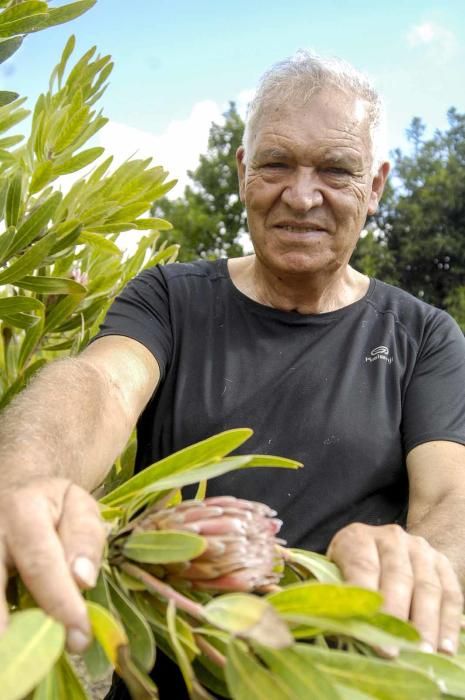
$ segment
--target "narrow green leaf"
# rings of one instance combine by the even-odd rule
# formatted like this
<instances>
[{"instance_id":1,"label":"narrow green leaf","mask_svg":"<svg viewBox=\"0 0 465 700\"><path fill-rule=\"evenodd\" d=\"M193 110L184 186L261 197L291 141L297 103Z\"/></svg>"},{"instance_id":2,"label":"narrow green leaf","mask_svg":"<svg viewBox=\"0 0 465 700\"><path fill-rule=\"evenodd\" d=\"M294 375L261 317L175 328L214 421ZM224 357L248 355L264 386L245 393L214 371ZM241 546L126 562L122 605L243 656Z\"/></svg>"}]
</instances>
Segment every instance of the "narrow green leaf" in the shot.
<instances>
[{"instance_id":1,"label":"narrow green leaf","mask_svg":"<svg viewBox=\"0 0 465 700\"><path fill-rule=\"evenodd\" d=\"M53 166L53 170L54 176L63 175L78 171L83 168L92 163L105 152L103 147L93 147L80 152L74 156L63 159L57 159Z\"/></svg>"},{"instance_id":2,"label":"narrow green leaf","mask_svg":"<svg viewBox=\"0 0 465 700\"><path fill-rule=\"evenodd\" d=\"M44 310L44 305L38 300L32 297L18 296L11 296L13 297L0 298L0 318L4 318L5 315L21 312L40 312Z\"/></svg>"},{"instance_id":3,"label":"narrow green leaf","mask_svg":"<svg viewBox=\"0 0 465 700\"><path fill-rule=\"evenodd\" d=\"M31 700L57 700L60 698L66 698L70 700L90 700L73 666L67 658L66 655L62 655L57 664L54 666L36 689Z\"/></svg>"},{"instance_id":4,"label":"narrow green leaf","mask_svg":"<svg viewBox=\"0 0 465 700\"><path fill-rule=\"evenodd\" d=\"M85 230L81 230L79 237L79 242L89 245L103 253L121 257L122 251L114 242L109 239L106 239L103 235Z\"/></svg>"},{"instance_id":5,"label":"narrow green leaf","mask_svg":"<svg viewBox=\"0 0 465 700\"><path fill-rule=\"evenodd\" d=\"M234 635L253 640L276 649L282 649L292 644L293 639L286 624L279 616L266 599L243 593L233 593L220 596L215 598L205 605L205 617L211 624L229 632Z\"/></svg>"},{"instance_id":6,"label":"narrow green leaf","mask_svg":"<svg viewBox=\"0 0 465 700\"><path fill-rule=\"evenodd\" d=\"M343 618L359 617L364 618L370 617L378 611L382 603L382 596L377 592L349 585L322 584L313 582L305 582L290 585L286 589L267 595L268 601L282 614L292 614L331 617L338 619Z\"/></svg>"},{"instance_id":7,"label":"narrow green leaf","mask_svg":"<svg viewBox=\"0 0 465 700\"><path fill-rule=\"evenodd\" d=\"M128 537L123 547L123 553L127 558L144 563L162 564L186 561L195 558L204 552L207 546L206 539L191 532L166 531L156 531L136 532Z\"/></svg>"},{"instance_id":8,"label":"narrow green leaf","mask_svg":"<svg viewBox=\"0 0 465 700\"><path fill-rule=\"evenodd\" d=\"M321 583L342 583L343 579L342 575L338 567L326 557L316 553L294 548L286 550L287 561L293 563L300 565L304 570L312 575Z\"/></svg>"},{"instance_id":9,"label":"narrow green leaf","mask_svg":"<svg viewBox=\"0 0 465 700\"><path fill-rule=\"evenodd\" d=\"M47 235L29 248L29 249L6 269L0 272L0 285L12 283L22 278L27 275L40 265L49 252L56 238L53 233Z\"/></svg>"},{"instance_id":10,"label":"narrow green leaf","mask_svg":"<svg viewBox=\"0 0 465 700\"><path fill-rule=\"evenodd\" d=\"M16 135L14 136L5 137L1 139L0 140L0 148L4 149L5 148L9 148L14 146L21 142L24 138L24 136L20 135Z\"/></svg>"},{"instance_id":11,"label":"narrow green leaf","mask_svg":"<svg viewBox=\"0 0 465 700\"><path fill-rule=\"evenodd\" d=\"M171 230L173 227L171 223L163 219L157 218L143 218L133 221L134 227L140 230L150 229L154 229L159 231L166 230Z\"/></svg>"},{"instance_id":12,"label":"narrow green leaf","mask_svg":"<svg viewBox=\"0 0 465 700\"><path fill-rule=\"evenodd\" d=\"M52 146L53 152L58 154L60 153L73 144L73 143L81 133L88 122L90 109L85 105L76 110L68 120L64 128L63 128Z\"/></svg>"},{"instance_id":13,"label":"narrow green leaf","mask_svg":"<svg viewBox=\"0 0 465 700\"><path fill-rule=\"evenodd\" d=\"M2 63L12 56L20 47L23 41L23 37L17 36L4 40L0 41L0 64Z\"/></svg>"},{"instance_id":14,"label":"narrow green leaf","mask_svg":"<svg viewBox=\"0 0 465 700\"><path fill-rule=\"evenodd\" d=\"M0 235L0 265L8 258L8 252L11 246L13 240L16 234L16 227L10 227Z\"/></svg>"},{"instance_id":15,"label":"narrow green leaf","mask_svg":"<svg viewBox=\"0 0 465 700\"><path fill-rule=\"evenodd\" d=\"M128 646L128 639L123 627L121 624L110 611L98 604L87 600L87 608L92 631L95 638L100 644L111 664L118 670L119 666L118 661L118 652L120 648Z\"/></svg>"},{"instance_id":16,"label":"narrow green leaf","mask_svg":"<svg viewBox=\"0 0 465 700\"><path fill-rule=\"evenodd\" d=\"M46 19L48 7L46 2L41 2L38 0L25 0L25 1L15 5L7 9L0 13L0 37L9 37L18 34L22 34L30 32L41 27Z\"/></svg>"},{"instance_id":17,"label":"narrow green leaf","mask_svg":"<svg viewBox=\"0 0 465 700\"><path fill-rule=\"evenodd\" d=\"M297 469L303 466L302 463L287 458L279 457L272 455L257 455L253 454L247 466L254 467L271 467L286 468Z\"/></svg>"},{"instance_id":18,"label":"narrow green leaf","mask_svg":"<svg viewBox=\"0 0 465 700\"><path fill-rule=\"evenodd\" d=\"M405 634L405 623L398 628L399 635L392 628L388 631L379 626L372 623L373 618L364 619L356 618L341 618L281 613L287 621L299 624L292 631L295 639L305 639L320 634L333 635L340 635L353 638L375 647L394 647L411 649L416 647L420 636L411 625L409 629L410 639Z\"/></svg>"},{"instance_id":19,"label":"narrow green leaf","mask_svg":"<svg viewBox=\"0 0 465 700\"><path fill-rule=\"evenodd\" d=\"M300 655L303 661L309 664L314 664L337 681L355 689L365 692L380 700L411 700L417 698L423 700L439 700L441 694L436 684L428 678L425 674L416 672L412 669L401 668L390 662L350 653L324 650L308 644L297 644L294 648L296 654Z\"/></svg>"},{"instance_id":20,"label":"narrow green leaf","mask_svg":"<svg viewBox=\"0 0 465 700\"><path fill-rule=\"evenodd\" d=\"M78 1L66 4L60 7L54 8L48 7L48 15L41 29L46 28L68 22L78 17L95 5L96 0L78 0Z\"/></svg>"},{"instance_id":21,"label":"narrow green leaf","mask_svg":"<svg viewBox=\"0 0 465 700\"><path fill-rule=\"evenodd\" d=\"M98 681L108 676L111 665L99 642L94 638L91 644L83 655L83 660L90 678L94 681ZM96 586L85 593L86 600L95 603L108 610L112 611L112 603L105 576L101 569L97 581Z\"/></svg>"},{"instance_id":22,"label":"narrow green leaf","mask_svg":"<svg viewBox=\"0 0 465 700\"><path fill-rule=\"evenodd\" d=\"M16 109L15 111L5 116L2 115L0 110L0 133L8 130L23 120L29 115L29 111L25 109ZM2 110L16 104L16 101L7 106L0 109Z\"/></svg>"},{"instance_id":23,"label":"narrow green leaf","mask_svg":"<svg viewBox=\"0 0 465 700\"><path fill-rule=\"evenodd\" d=\"M316 665L311 664L292 648L277 650L261 645L258 649L259 655L273 672L284 682L291 692L293 698L318 698L318 700L341 700L346 697L338 692L330 677L319 669Z\"/></svg>"},{"instance_id":24,"label":"narrow green leaf","mask_svg":"<svg viewBox=\"0 0 465 700\"><path fill-rule=\"evenodd\" d=\"M11 103L19 97L18 93L10 91L6 91L2 90L1 92L0 90L0 107L3 106L7 105Z\"/></svg>"},{"instance_id":25,"label":"narrow green leaf","mask_svg":"<svg viewBox=\"0 0 465 700\"><path fill-rule=\"evenodd\" d=\"M245 647L233 641L228 645L227 656L227 663L225 671L225 675L228 688L234 700L296 700L286 688L276 674L272 673L256 660L250 652L245 651Z\"/></svg>"},{"instance_id":26,"label":"narrow green leaf","mask_svg":"<svg viewBox=\"0 0 465 700\"><path fill-rule=\"evenodd\" d=\"M197 465L214 460L219 460L247 440L252 434L251 429L244 428L226 431L183 449L157 462L138 474L114 491L103 498L101 502L111 504L117 500L125 501L131 499L133 495L160 478L191 469Z\"/></svg>"},{"instance_id":27,"label":"narrow green leaf","mask_svg":"<svg viewBox=\"0 0 465 700\"><path fill-rule=\"evenodd\" d=\"M178 666L182 674L185 683L189 692L189 696L192 697L192 692L194 680L194 673L190 661L181 644L177 636L176 619L176 608L174 603L171 599L168 603L166 612L167 628L169 636L169 640L173 651L175 655Z\"/></svg>"},{"instance_id":28,"label":"narrow green leaf","mask_svg":"<svg viewBox=\"0 0 465 700\"><path fill-rule=\"evenodd\" d=\"M48 160L39 163L35 168L33 172L29 187L30 194L34 194L40 190L46 185L54 178L52 162Z\"/></svg>"},{"instance_id":29,"label":"narrow green leaf","mask_svg":"<svg viewBox=\"0 0 465 700\"><path fill-rule=\"evenodd\" d=\"M19 171L14 174L10 181L7 194L5 212L6 222L8 227L17 225L21 202L22 190L22 172Z\"/></svg>"},{"instance_id":30,"label":"narrow green leaf","mask_svg":"<svg viewBox=\"0 0 465 700\"><path fill-rule=\"evenodd\" d=\"M54 331L64 320L68 318L79 305L83 297L82 295L72 294L74 295L69 295L59 300L46 315L44 334Z\"/></svg>"},{"instance_id":31,"label":"narrow green leaf","mask_svg":"<svg viewBox=\"0 0 465 700\"><path fill-rule=\"evenodd\" d=\"M425 673L434 681L438 684L442 691L457 698L465 698L465 669L455 662L454 657L450 658L442 655L403 650L398 659L398 664L407 668L412 668Z\"/></svg>"},{"instance_id":32,"label":"narrow green leaf","mask_svg":"<svg viewBox=\"0 0 465 700\"><path fill-rule=\"evenodd\" d=\"M62 196L60 192L55 192L35 209L30 215L19 227L8 254L12 255L21 250L40 235L54 214L61 200Z\"/></svg>"},{"instance_id":33,"label":"narrow green leaf","mask_svg":"<svg viewBox=\"0 0 465 700\"><path fill-rule=\"evenodd\" d=\"M65 641L65 634L64 627L38 609L31 608L27 610L14 613L10 618L9 626L0 638L0 658L2 662L0 668L0 684L2 700L20 700L33 690L50 669L62 653Z\"/></svg>"},{"instance_id":34,"label":"narrow green leaf","mask_svg":"<svg viewBox=\"0 0 465 700\"><path fill-rule=\"evenodd\" d=\"M108 579L112 602L120 618L128 637L131 656L137 663L140 668L148 672L152 671L155 661L155 645L153 635L147 622L135 605L111 579Z\"/></svg>"},{"instance_id":35,"label":"narrow green leaf","mask_svg":"<svg viewBox=\"0 0 465 700\"><path fill-rule=\"evenodd\" d=\"M75 36L71 35L67 41L65 46L59 63L56 68L56 73L59 87L61 87L62 80L67 63L69 58L73 51L75 47Z\"/></svg>"},{"instance_id":36,"label":"narrow green leaf","mask_svg":"<svg viewBox=\"0 0 465 700\"><path fill-rule=\"evenodd\" d=\"M86 291L85 287L74 280L68 278L39 276L28 276L16 281L15 285L21 288L40 294L80 294L84 295Z\"/></svg>"},{"instance_id":37,"label":"narrow green leaf","mask_svg":"<svg viewBox=\"0 0 465 700\"><path fill-rule=\"evenodd\" d=\"M35 350L43 334L44 322L44 316L43 314L35 320L27 330L25 335L22 341L18 357L18 369L21 370L27 363L32 354Z\"/></svg>"}]
</instances>

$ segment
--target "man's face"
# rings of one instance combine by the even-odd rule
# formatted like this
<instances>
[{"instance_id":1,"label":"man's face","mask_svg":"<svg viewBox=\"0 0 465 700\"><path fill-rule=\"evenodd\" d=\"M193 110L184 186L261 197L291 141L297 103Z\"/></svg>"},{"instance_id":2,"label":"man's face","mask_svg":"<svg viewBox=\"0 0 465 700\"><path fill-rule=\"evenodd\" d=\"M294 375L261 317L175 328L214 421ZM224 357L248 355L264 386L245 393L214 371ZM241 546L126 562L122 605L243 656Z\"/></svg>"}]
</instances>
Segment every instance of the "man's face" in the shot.
<instances>
[{"instance_id":1,"label":"man's face","mask_svg":"<svg viewBox=\"0 0 465 700\"><path fill-rule=\"evenodd\" d=\"M249 148L245 165L243 148L237 154L241 201L246 205L249 228L258 262L279 275L335 271L348 262L368 214L375 213L389 169L388 163L383 164L376 176L372 175L371 139L365 101L334 88L325 88L314 95L306 105L274 105L259 120Z\"/></svg>"}]
</instances>

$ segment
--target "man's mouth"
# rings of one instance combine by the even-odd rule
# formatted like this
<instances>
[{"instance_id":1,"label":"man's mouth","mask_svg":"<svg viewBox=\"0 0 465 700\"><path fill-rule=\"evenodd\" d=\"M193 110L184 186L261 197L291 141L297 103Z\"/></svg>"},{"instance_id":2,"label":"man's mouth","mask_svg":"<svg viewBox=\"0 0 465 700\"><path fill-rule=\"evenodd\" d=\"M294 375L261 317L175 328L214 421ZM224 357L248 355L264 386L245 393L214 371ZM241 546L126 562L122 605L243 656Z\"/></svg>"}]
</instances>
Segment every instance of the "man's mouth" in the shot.
<instances>
[{"instance_id":1,"label":"man's mouth","mask_svg":"<svg viewBox=\"0 0 465 700\"><path fill-rule=\"evenodd\" d=\"M282 229L291 233L295 233L299 234L308 233L323 232L327 230L322 227L323 226L309 222L307 223L293 223L277 224L276 227Z\"/></svg>"}]
</instances>

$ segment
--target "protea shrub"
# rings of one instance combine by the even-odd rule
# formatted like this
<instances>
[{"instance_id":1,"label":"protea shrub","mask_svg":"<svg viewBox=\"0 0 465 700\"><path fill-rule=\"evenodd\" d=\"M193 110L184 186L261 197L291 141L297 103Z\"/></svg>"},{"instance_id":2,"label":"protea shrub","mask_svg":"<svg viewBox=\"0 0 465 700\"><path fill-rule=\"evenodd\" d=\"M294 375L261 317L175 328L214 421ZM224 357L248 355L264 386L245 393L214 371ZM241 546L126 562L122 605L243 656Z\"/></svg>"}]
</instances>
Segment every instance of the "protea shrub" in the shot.
<instances>
[{"instance_id":1,"label":"protea shrub","mask_svg":"<svg viewBox=\"0 0 465 700\"><path fill-rule=\"evenodd\" d=\"M267 455L226 456L252 434L247 428L224 432L166 458L109 491L101 500L101 511L109 530L107 551L96 587L85 594L95 641L83 657L90 676L96 680L106 675L113 666L125 681L132 698L142 700L158 699L158 691L149 676L158 647L179 665L191 700L211 700L218 695L236 700L319 700L372 699L405 700L416 697L428 700L451 697L465 698L465 657L452 659L421 653L418 633L410 624L381 612L382 598L378 593L344 584L336 566L321 555L286 547L278 535L282 523L268 506L228 496L205 498L206 480L240 467L299 467L294 461ZM81 700L88 697L64 651L65 634L62 626L31 605L20 581L16 580L16 595L10 586L12 613L9 629L0 642L2 700L19 700L25 696L38 700ZM197 498L182 502L181 487L199 482ZM395 660L380 659L380 650L387 646L400 649Z\"/></svg>"}]
</instances>

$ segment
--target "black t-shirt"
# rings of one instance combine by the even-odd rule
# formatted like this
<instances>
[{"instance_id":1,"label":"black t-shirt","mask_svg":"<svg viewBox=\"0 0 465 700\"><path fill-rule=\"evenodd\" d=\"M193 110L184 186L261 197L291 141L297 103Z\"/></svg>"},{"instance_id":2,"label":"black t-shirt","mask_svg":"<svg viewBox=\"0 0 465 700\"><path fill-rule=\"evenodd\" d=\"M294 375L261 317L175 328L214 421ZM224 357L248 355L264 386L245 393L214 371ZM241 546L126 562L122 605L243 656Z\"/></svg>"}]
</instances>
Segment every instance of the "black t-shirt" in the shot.
<instances>
[{"instance_id":1,"label":"black t-shirt","mask_svg":"<svg viewBox=\"0 0 465 700\"><path fill-rule=\"evenodd\" d=\"M138 466L139 470L174 451L228 428L253 427L254 435L239 452L276 454L300 460L305 466L297 471L260 468L233 472L208 482L208 495L229 494L265 502L277 510L284 523L282 534L289 544L324 552L333 533L353 520L375 524L405 521L408 488L404 457L415 445L432 440L450 440L465 444L465 343L462 333L450 316L393 287L372 279L366 297L346 307L329 313L304 315L263 306L246 297L231 283L226 260L170 265L148 269L131 282L111 307L99 335L121 334L142 342L156 356L161 372L160 386L138 422Z\"/></svg>"}]
</instances>

